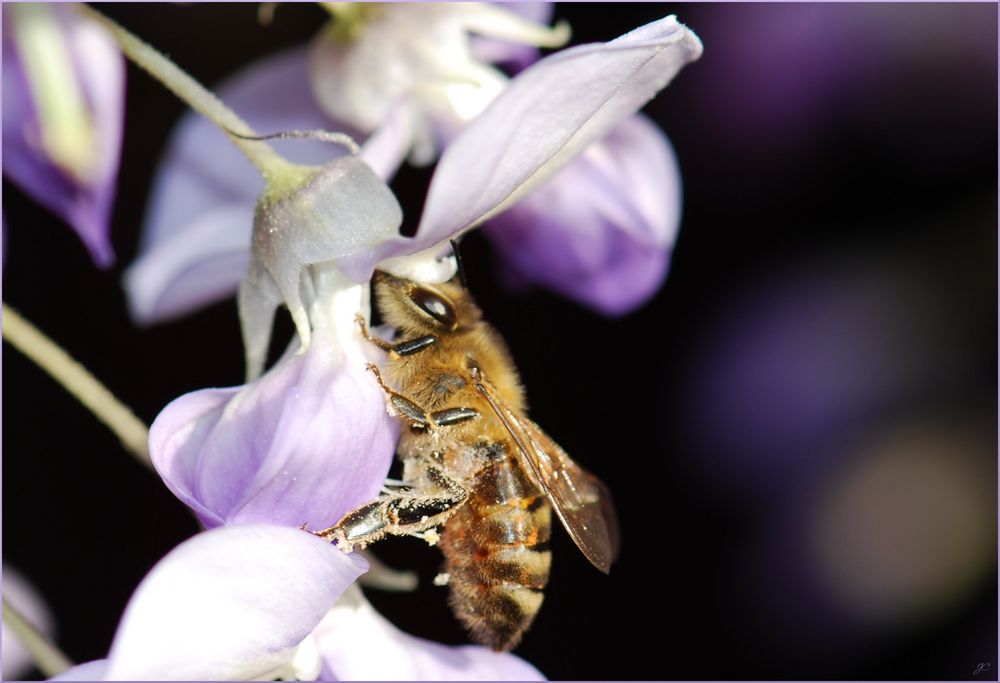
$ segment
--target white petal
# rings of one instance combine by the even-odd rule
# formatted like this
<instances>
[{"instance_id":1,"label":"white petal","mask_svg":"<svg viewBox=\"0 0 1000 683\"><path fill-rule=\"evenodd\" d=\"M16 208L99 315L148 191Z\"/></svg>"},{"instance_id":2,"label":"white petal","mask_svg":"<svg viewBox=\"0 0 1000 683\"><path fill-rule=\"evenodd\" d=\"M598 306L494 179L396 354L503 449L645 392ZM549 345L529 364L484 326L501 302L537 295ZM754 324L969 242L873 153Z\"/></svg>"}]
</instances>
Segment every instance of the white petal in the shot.
<instances>
[{"instance_id":1,"label":"white petal","mask_svg":"<svg viewBox=\"0 0 1000 683\"><path fill-rule=\"evenodd\" d=\"M249 378L255 378L263 368L269 342L274 311L282 301L286 304L296 327L303 351L308 349L312 336L307 308L312 304L306 266L327 263L358 284L371 278L376 250L398 234L402 211L395 197L386 185L361 158L349 154L336 159L322 168L295 190L272 201L262 196L254 221L252 254L246 278L241 282L238 300Z\"/></svg>"},{"instance_id":2,"label":"white petal","mask_svg":"<svg viewBox=\"0 0 1000 683\"><path fill-rule=\"evenodd\" d=\"M254 679L275 670L290 660L299 644L317 625L343 590L367 568L361 557L346 555L331 545L301 530L268 525L237 525L206 531L181 544L160 561L138 587L124 614L111 649L106 677L111 680L167 680Z\"/></svg>"},{"instance_id":3,"label":"white petal","mask_svg":"<svg viewBox=\"0 0 1000 683\"><path fill-rule=\"evenodd\" d=\"M313 633L325 662L325 674L338 680L488 680L545 680L539 671L525 661L509 653L497 653L478 645L448 646L412 636L401 631L376 612L356 587L352 587Z\"/></svg>"}]
</instances>

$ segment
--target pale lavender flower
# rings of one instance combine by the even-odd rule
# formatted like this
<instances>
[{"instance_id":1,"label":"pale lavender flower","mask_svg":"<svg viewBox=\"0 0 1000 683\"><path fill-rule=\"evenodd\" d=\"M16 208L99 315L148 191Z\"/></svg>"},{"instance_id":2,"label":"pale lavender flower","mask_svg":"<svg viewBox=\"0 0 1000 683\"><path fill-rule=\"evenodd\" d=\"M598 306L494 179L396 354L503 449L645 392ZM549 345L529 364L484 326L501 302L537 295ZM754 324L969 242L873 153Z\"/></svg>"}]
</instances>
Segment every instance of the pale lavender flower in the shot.
<instances>
[{"instance_id":1,"label":"pale lavender flower","mask_svg":"<svg viewBox=\"0 0 1000 683\"><path fill-rule=\"evenodd\" d=\"M542 285L609 315L624 314L648 300L659 288L667 274L670 255L680 219L680 177L673 150L662 131L640 114L623 121L605 138L593 144L549 182L485 225L485 232L505 258L504 276L516 288L530 283Z\"/></svg>"},{"instance_id":2,"label":"pale lavender flower","mask_svg":"<svg viewBox=\"0 0 1000 683\"><path fill-rule=\"evenodd\" d=\"M680 218L679 177L676 160L664 135L651 125L641 122L623 124L617 134L593 143L587 153L503 217L491 223L490 233L513 273L505 273L506 280L543 285L607 314L623 314L642 304L657 291L664 278ZM397 128L397 160L402 158L408 135L415 163L425 162L437 146L445 145L507 86L508 79L481 62L505 62L524 69L539 54L528 34L519 34L525 45L472 35L476 27L468 9L428 10L421 7L400 5L388 10L363 12L338 34L321 34L314 43L312 81L324 110L367 131ZM503 17L514 7L536 27L550 19L552 6L504 6ZM379 79L364 80L369 73L384 74Z\"/></svg>"},{"instance_id":3,"label":"pale lavender flower","mask_svg":"<svg viewBox=\"0 0 1000 683\"><path fill-rule=\"evenodd\" d=\"M376 497L391 463L398 434L398 423L385 412L383 394L366 369L368 347L352 337L353 328L346 320L339 330L317 326L308 354L290 354L262 379L244 387L202 390L179 397L162 411L151 429L150 446L154 464L171 491L197 514L206 527L255 521L324 529L354 507Z\"/></svg>"},{"instance_id":4,"label":"pale lavender flower","mask_svg":"<svg viewBox=\"0 0 1000 683\"><path fill-rule=\"evenodd\" d=\"M336 18L316 37L311 50L311 82L320 107L333 118L368 134L380 128L392 117L408 131L399 159L408 154L414 163L427 164L436 157L440 148L468 121L476 116L505 88L507 76L472 53L471 36L475 35L533 46L559 47L570 37L565 24L552 29L529 20L503 6L484 3L459 3L366 5L362 3L348 3L337 14ZM503 49L498 56L508 56Z\"/></svg>"},{"instance_id":5,"label":"pale lavender flower","mask_svg":"<svg viewBox=\"0 0 1000 683\"><path fill-rule=\"evenodd\" d=\"M261 185L219 132L191 120L184 122L172 142L167 164L157 179L140 257L126 275L126 289L134 318L147 323L179 315L232 294L246 265L253 200ZM596 205L586 224L604 223L604 231L572 230L576 219L552 213L546 223L565 238L558 251L524 256L544 264L549 257L564 260L567 254L592 254L591 263L551 269L571 277L589 271L591 282L576 290L610 293L620 289L623 302L611 304L576 294L577 298L603 309L625 310L653 291L648 282L657 281L650 263L666 264L677 222L677 169L664 137L649 131L647 146L615 143L621 134L599 145L613 151L619 165L634 174L647 174L653 180L639 183L638 188L652 188L662 180L660 200L617 179L604 187L587 186L587 193L603 192L613 196L622 209L611 214ZM498 72L491 72L503 86L462 106L488 120L460 155L477 155L478 140L508 137L527 143L516 148L536 161L527 161L528 168L566 142L567 134L554 143L512 126L527 118L547 119L555 135L574 132L573 116L560 122L561 110L582 112L588 101L586 88L609 78L614 82L631 67L624 65L642 50L619 51L625 42L635 46L646 40L647 26L606 45L582 46L553 55L509 82ZM322 127L326 122L311 97L303 52L292 52L250 68L221 89L223 98L234 103L258 129L267 131ZM655 22L646 60L659 48L665 51L655 59L660 69L643 70L643 77L632 80L633 99L622 108L633 112L702 51L699 41L685 28L668 39L662 22ZM384 103L373 110L386 117L364 145L362 156L383 178L390 176L413 142L412 115ZM600 87L593 105L604 112L531 181L532 188L589 143L598 140L628 114L596 103L610 94ZM477 174L496 174L496 184L504 182L503 169L491 165L516 152L493 146L493 161L485 157L469 168ZM615 267L606 282L619 278L616 287L595 284L601 277L592 271L594 259ZM567 194L575 178L586 175L568 170L552 179L558 193ZM600 255L599 249L632 244L635 263L623 264L620 259L625 250ZM445 231L425 232L424 247L445 236ZM632 291L623 275L630 270L638 275ZM508 207L530 189L526 187L503 203ZM520 244L522 252L532 249L532 240ZM475 158L462 160L463 174ZM574 288L574 282L562 282L563 290ZM495 91L506 93L501 106ZM486 188L487 178L475 181ZM471 192L462 182L462 194Z\"/></svg>"},{"instance_id":6,"label":"pale lavender flower","mask_svg":"<svg viewBox=\"0 0 1000 683\"><path fill-rule=\"evenodd\" d=\"M108 232L120 155L124 109L124 60L105 29L78 15L71 5L28 3L3 5L3 173L30 196L69 223L87 247L96 264L105 268L115 260Z\"/></svg>"},{"instance_id":7,"label":"pale lavender flower","mask_svg":"<svg viewBox=\"0 0 1000 683\"><path fill-rule=\"evenodd\" d=\"M161 171L154 181L138 257L127 269L124 282L131 314L140 323L150 323L173 318L234 294L247 269L255 200L265 186L260 175L214 124L192 112L187 115L172 135ZM316 105L309 87L305 50L291 50L247 67L216 91L220 98L241 114L254 129L267 132L324 128L329 122ZM339 152L332 145L305 140L285 145L281 151L295 162L322 165Z\"/></svg>"},{"instance_id":8,"label":"pale lavender flower","mask_svg":"<svg viewBox=\"0 0 1000 683\"><path fill-rule=\"evenodd\" d=\"M295 680L394 679L540 680L536 669L510 654L499 655L480 647L447 648L402 634L376 614L351 584L367 567L367 563L299 530L272 525L253 524L223 527L199 534L168 553L141 582L125 609L106 659L83 663L60 675L55 680Z\"/></svg>"}]
</instances>

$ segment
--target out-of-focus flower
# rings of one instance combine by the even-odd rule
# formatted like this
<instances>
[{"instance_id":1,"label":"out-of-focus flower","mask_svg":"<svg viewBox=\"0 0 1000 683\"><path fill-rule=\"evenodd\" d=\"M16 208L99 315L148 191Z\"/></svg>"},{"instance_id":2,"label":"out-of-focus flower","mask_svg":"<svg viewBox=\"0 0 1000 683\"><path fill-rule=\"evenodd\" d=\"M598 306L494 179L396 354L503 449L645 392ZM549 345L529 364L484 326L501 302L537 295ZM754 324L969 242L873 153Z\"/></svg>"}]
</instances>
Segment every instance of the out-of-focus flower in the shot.
<instances>
[{"instance_id":1,"label":"out-of-focus flower","mask_svg":"<svg viewBox=\"0 0 1000 683\"><path fill-rule=\"evenodd\" d=\"M124 111L124 60L105 30L77 14L72 6L41 3L3 5L3 173L33 198L71 224L99 266L108 267L114 258L109 236L109 223L119 162Z\"/></svg>"},{"instance_id":2,"label":"out-of-focus flower","mask_svg":"<svg viewBox=\"0 0 1000 683\"><path fill-rule=\"evenodd\" d=\"M45 603L34 587L16 570L4 562L3 567L3 598L13 607L44 636L51 637L55 631L52 617ZM28 653L18 638L8 627L5 619L2 626L2 674L4 680L12 680L22 677L32 669L33 663Z\"/></svg>"},{"instance_id":3,"label":"out-of-focus flower","mask_svg":"<svg viewBox=\"0 0 1000 683\"><path fill-rule=\"evenodd\" d=\"M989 511L996 508L995 420L992 400L964 388L983 382L981 333L955 317L954 300L975 300L966 295L975 282L955 275L969 264L962 247L942 250L936 242L931 258L918 228L907 244L874 242L867 257L825 246L820 253L797 248L793 268L765 264L733 287L740 294L689 330L691 345L672 379L671 430L700 456L684 462L692 471L691 483L734 507L749 525L727 574L737 608L756 615L755 650L761 658L787 668L824 658L843 668L903 633L932 627L973 604L995 570L996 526ZM956 228L965 215L922 226L931 235Z\"/></svg>"},{"instance_id":4,"label":"out-of-focus flower","mask_svg":"<svg viewBox=\"0 0 1000 683\"><path fill-rule=\"evenodd\" d=\"M470 40L472 34L533 46L558 47L566 43L570 33L564 23L552 29L521 17L503 6L480 3L451 3L372 5L364 3L333 4L335 17L314 41L311 57L311 79L316 97L324 111L334 118L368 134L389 122L404 126L409 133L400 154L410 152L413 162L424 165L435 158L440 147L468 121L475 117L504 89L507 79L503 73L473 55ZM497 56L508 56L499 49ZM401 114L390 116L397 108Z\"/></svg>"},{"instance_id":5,"label":"out-of-focus flower","mask_svg":"<svg viewBox=\"0 0 1000 683\"><path fill-rule=\"evenodd\" d=\"M721 156L744 159L771 184L770 170L796 168L814 149L831 141L831 131L870 119L878 128L882 145L894 138L899 121L889 128L881 122L898 118L899 112L933 121L935 131L946 120L960 133L970 106L994 98L966 77L983 69L996 69L995 13L991 7L970 4L952 7L927 4L901 10L899 6L872 4L805 3L790 5L735 5L722 13L708 6L691 8L691 21L697 21L702 35L716 47L700 67L700 77L690 90L690 100L709 144L726 151ZM908 135L900 140L926 163L927 155L939 145L931 134L923 145L913 146ZM748 174L741 163L717 169L744 179ZM935 97L926 97L922 84L931 79L939 88ZM878 96L890 87L894 97Z\"/></svg>"},{"instance_id":6,"label":"out-of-focus flower","mask_svg":"<svg viewBox=\"0 0 1000 683\"><path fill-rule=\"evenodd\" d=\"M470 36L470 47L473 57L479 61L503 67L507 73L517 73L537 61L540 56L540 46L498 37L490 37L474 34ZM515 14L527 21L539 26L547 26L551 24L554 11L554 2L526 2L524 3L499 3L504 10ZM564 30L560 25L554 29L561 32Z\"/></svg>"}]
</instances>

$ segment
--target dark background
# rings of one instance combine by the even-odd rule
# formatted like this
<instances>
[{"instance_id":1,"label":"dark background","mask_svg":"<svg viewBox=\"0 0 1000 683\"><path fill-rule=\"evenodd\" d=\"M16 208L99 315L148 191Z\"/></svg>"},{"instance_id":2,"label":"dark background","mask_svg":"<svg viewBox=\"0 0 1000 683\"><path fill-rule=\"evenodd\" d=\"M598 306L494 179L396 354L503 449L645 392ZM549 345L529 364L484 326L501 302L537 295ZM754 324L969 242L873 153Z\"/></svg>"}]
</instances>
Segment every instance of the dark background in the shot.
<instances>
[{"instance_id":1,"label":"dark background","mask_svg":"<svg viewBox=\"0 0 1000 683\"><path fill-rule=\"evenodd\" d=\"M489 243L475 233L463 245L471 286L487 316L506 337L522 371L534 419L613 490L623 527L624 551L609 577L594 570L561 532L554 541L555 565L545 605L518 653L553 679L967 679L982 662L997 670L996 484L997 14L996 5L594 5L558 6L574 28L574 43L608 39L672 12L701 36L706 52L647 108L675 144L683 176L685 211L669 277L656 299L628 317L607 319L543 291L514 295L500 290ZM171 548L198 530L193 518L153 475L133 462L107 431L32 364L3 345L3 558L33 581L56 614L59 644L75 662L104 657L127 599L146 571ZM233 301L152 329L135 329L126 313L119 275L135 254L147 193L165 140L183 105L130 65L124 150L112 231L118 266L99 272L71 232L4 180L3 209L8 227L2 298L60 343L148 422L174 397L197 388L240 383L242 352ZM115 5L102 8L210 85L253 58L311 39L325 15L312 5L280 6L271 25L262 27L250 5ZM367 593L380 611L409 633L449 643L467 642L432 580L440 557L417 540L399 538L377 548L387 563L420 572L422 587L413 594ZM427 181L427 173L407 171L393 184L412 217Z\"/></svg>"}]
</instances>

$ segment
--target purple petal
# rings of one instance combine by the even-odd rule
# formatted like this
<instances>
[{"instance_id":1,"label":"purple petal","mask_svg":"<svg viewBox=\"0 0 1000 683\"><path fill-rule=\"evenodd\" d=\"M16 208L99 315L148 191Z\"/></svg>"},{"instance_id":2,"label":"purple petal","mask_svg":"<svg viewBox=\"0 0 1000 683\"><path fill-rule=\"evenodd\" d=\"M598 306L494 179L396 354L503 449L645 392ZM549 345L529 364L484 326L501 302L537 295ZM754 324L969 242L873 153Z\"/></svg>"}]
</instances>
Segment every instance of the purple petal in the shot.
<instances>
[{"instance_id":1,"label":"purple petal","mask_svg":"<svg viewBox=\"0 0 1000 683\"><path fill-rule=\"evenodd\" d=\"M124 284L132 317L137 323L144 324L176 318L196 309L231 296L237 285L246 273L249 259L249 245L254 212L252 199L245 202L222 202L182 225L129 267L124 276ZM175 177L179 185L185 181Z\"/></svg>"},{"instance_id":2,"label":"purple petal","mask_svg":"<svg viewBox=\"0 0 1000 683\"><path fill-rule=\"evenodd\" d=\"M150 323L181 315L204 305L233 295L245 273L249 253L253 214L257 196L265 185L260 175L218 128L193 112L184 118L172 136L165 159L154 182L151 201L145 222L139 258L127 270L124 284L133 316L141 323ZM262 134L329 127L331 122L318 110L309 88L305 49L296 49L256 62L223 83L218 90L220 97ZM324 164L343 153L338 146L309 140L280 143L282 154L302 164Z\"/></svg>"},{"instance_id":3,"label":"purple petal","mask_svg":"<svg viewBox=\"0 0 1000 683\"><path fill-rule=\"evenodd\" d=\"M265 525L244 525L211 530L187 540L164 557L143 580L127 606L110 651L106 676L113 680L202 680L225 679L249 680L265 676L286 664L297 646L317 626L342 592L368 567L360 556L346 555L317 537L299 530Z\"/></svg>"},{"instance_id":4,"label":"purple petal","mask_svg":"<svg viewBox=\"0 0 1000 683\"><path fill-rule=\"evenodd\" d=\"M447 147L434 174L417 236L408 248L414 251L440 242L477 223L500 206L509 206L593 141L602 138L621 121L634 113L673 78L682 66L701 55L701 42L672 16L633 31L609 43L580 46L547 57L514 78L507 89Z\"/></svg>"},{"instance_id":5,"label":"purple petal","mask_svg":"<svg viewBox=\"0 0 1000 683\"><path fill-rule=\"evenodd\" d=\"M680 214L680 179L676 160L667 139L657 127L642 116L634 116L620 123L606 138L588 147L584 153L532 194L488 223L485 231L503 255L512 281L540 284L609 315L623 314L639 306L657 291L666 274L670 251L675 240Z\"/></svg>"},{"instance_id":6,"label":"purple petal","mask_svg":"<svg viewBox=\"0 0 1000 683\"><path fill-rule=\"evenodd\" d=\"M480 645L448 646L412 636L401 631L376 612L364 597L357 599L348 592L314 632L324 664L322 680L546 680L539 671L523 660L508 653L496 653Z\"/></svg>"},{"instance_id":7,"label":"purple petal","mask_svg":"<svg viewBox=\"0 0 1000 683\"><path fill-rule=\"evenodd\" d=\"M392 108L380 125L369 137L364 144L360 156L378 176L387 182L392 178L409 151L413 134L412 113L408 107L400 105Z\"/></svg>"},{"instance_id":8,"label":"purple petal","mask_svg":"<svg viewBox=\"0 0 1000 683\"><path fill-rule=\"evenodd\" d=\"M264 522L296 527L307 523L313 530L330 526L349 510L377 496L391 463L398 433L398 421L387 414L384 394L365 364L366 360L356 342L335 338L325 327L318 327L308 353L289 355L256 382L242 387L197 391L178 398L164 409L151 427L150 449L153 462L168 487L210 527L230 523Z\"/></svg>"},{"instance_id":9,"label":"purple petal","mask_svg":"<svg viewBox=\"0 0 1000 683\"><path fill-rule=\"evenodd\" d=\"M52 15L33 13L26 21L54 20L73 67L75 76L93 125L92 165L85 177L79 177L56 165L40 143L40 122L19 50L17 28L21 20L3 7L3 172L34 199L69 223L84 243L96 264L102 267L109 267L114 259L109 233L109 223L119 163L124 112L124 60L111 38L102 27L81 17L70 6L45 5L44 11Z\"/></svg>"}]
</instances>

